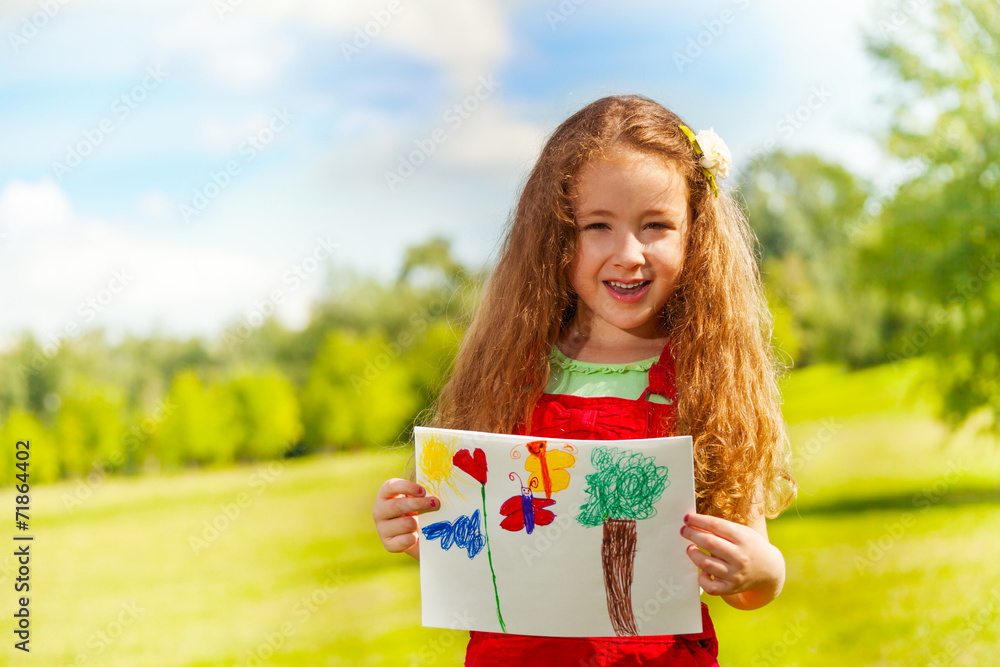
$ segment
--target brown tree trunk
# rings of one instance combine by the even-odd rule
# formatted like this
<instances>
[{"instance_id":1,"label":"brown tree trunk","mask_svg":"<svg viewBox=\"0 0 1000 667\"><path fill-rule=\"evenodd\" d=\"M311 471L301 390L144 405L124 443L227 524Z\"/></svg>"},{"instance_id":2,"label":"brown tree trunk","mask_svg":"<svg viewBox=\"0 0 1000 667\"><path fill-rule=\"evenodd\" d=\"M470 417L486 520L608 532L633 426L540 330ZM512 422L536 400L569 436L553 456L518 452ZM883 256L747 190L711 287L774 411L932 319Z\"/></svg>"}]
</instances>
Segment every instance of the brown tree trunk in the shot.
<instances>
[{"instance_id":1,"label":"brown tree trunk","mask_svg":"<svg viewBox=\"0 0 1000 667\"><path fill-rule=\"evenodd\" d=\"M631 590L633 578L634 557L636 548L636 520L607 519L603 525L602 560L609 616L617 636L634 636L638 635L631 601Z\"/></svg>"}]
</instances>

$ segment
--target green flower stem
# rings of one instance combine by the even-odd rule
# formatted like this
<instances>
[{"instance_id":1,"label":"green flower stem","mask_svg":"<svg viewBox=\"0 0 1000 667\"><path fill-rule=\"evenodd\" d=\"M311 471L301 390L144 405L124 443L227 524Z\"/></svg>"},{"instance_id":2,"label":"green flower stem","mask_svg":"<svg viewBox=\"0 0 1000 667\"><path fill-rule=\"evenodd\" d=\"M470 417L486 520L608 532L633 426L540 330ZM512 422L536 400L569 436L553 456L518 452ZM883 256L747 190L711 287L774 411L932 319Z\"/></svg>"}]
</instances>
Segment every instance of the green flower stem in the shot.
<instances>
[{"instance_id":1,"label":"green flower stem","mask_svg":"<svg viewBox=\"0 0 1000 667\"><path fill-rule=\"evenodd\" d=\"M488 558L492 576L495 595L495 599L498 619L503 632L506 633L505 625L500 608L499 597L496 581L496 576L493 566L491 552L489 544L488 527L488 516L486 510L485 486L481 485L482 498L483 502L483 520L484 530L486 537L486 542Z\"/></svg>"}]
</instances>

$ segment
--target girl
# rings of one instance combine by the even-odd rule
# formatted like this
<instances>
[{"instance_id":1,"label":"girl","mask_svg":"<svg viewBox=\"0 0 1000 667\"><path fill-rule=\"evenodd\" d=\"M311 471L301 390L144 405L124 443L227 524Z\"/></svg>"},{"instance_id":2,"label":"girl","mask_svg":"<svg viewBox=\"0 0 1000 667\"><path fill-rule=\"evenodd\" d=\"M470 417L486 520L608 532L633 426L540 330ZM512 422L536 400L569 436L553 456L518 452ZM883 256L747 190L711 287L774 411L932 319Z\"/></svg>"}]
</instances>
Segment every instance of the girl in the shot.
<instances>
[{"instance_id":1,"label":"girl","mask_svg":"<svg viewBox=\"0 0 1000 667\"><path fill-rule=\"evenodd\" d=\"M446 428L584 439L622 439L687 433L693 436L698 514L688 515L679 530L691 542L686 553L698 567L700 587L739 609L758 609L778 596L784 581L784 557L768 540L764 517L776 517L794 496L769 337L770 321L753 253L753 236L735 202L717 189L716 177L725 178L729 153L711 131L697 138L673 112L639 95L601 98L570 117L552 134L526 183L479 310L462 345L453 374L439 398L432 424ZM537 637L471 632L466 665L537 664L644 664L715 665L718 649L713 627L703 602L703 633L692 635L582 639ZM379 489L372 516L385 549L420 559L416 515L440 506L413 481L390 479Z\"/></svg>"}]
</instances>

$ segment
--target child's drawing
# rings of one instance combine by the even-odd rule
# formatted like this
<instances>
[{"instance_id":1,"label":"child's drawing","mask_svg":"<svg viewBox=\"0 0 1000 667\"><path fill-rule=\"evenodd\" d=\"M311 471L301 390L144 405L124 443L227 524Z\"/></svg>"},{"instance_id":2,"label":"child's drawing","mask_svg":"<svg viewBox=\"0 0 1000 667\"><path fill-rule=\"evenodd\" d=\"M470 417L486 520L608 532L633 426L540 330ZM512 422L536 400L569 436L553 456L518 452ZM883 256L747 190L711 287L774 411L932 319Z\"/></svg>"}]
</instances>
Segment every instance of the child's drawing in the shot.
<instances>
[{"instance_id":1,"label":"child's drawing","mask_svg":"<svg viewBox=\"0 0 1000 667\"><path fill-rule=\"evenodd\" d=\"M422 533L427 540L440 540L441 548L447 551L454 545L467 550L470 559L475 557L482 549L485 543L480 527L480 511L476 510L471 516L461 516L453 522L445 521L437 522L423 528Z\"/></svg>"},{"instance_id":2,"label":"child's drawing","mask_svg":"<svg viewBox=\"0 0 1000 667\"><path fill-rule=\"evenodd\" d=\"M603 525L602 562L609 615L616 634L620 636L633 636L638 634L631 599L636 541L636 521L654 516L657 511L655 505L669 484L667 466L656 466L656 459L627 450L608 447L597 447L590 457L596 472L585 477L589 486L585 490L590 496L590 500L582 506L576 521L587 527Z\"/></svg>"},{"instance_id":3,"label":"child's drawing","mask_svg":"<svg viewBox=\"0 0 1000 667\"><path fill-rule=\"evenodd\" d=\"M425 485L430 494L437 497L443 497L443 491L447 489L457 496L463 497L455 483L453 463L452 459L455 453L456 437L449 438L442 435L434 435L429 437L423 446L418 461L418 466Z\"/></svg>"},{"instance_id":4,"label":"child's drawing","mask_svg":"<svg viewBox=\"0 0 1000 667\"><path fill-rule=\"evenodd\" d=\"M546 499L551 499L552 494L568 488L570 481L570 475L566 468L572 467L577 460L569 451L553 450L548 449L547 441L538 440L526 443L529 455L525 463L525 470L531 474L528 483L530 489L541 489L545 494ZM512 458L519 458L520 453L516 448L511 454Z\"/></svg>"},{"instance_id":5,"label":"child's drawing","mask_svg":"<svg viewBox=\"0 0 1000 667\"><path fill-rule=\"evenodd\" d=\"M500 507L500 514L506 517L500 524L505 530L516 532L524 529L529 536L533 531L536 525L549 525L555 518L555 513L545 508L555 504L556 500L535 498L530 488L524 485L517 473L512 472L509 476L510 481L517 479L521 487L521 494L510 498Z\"/></svg>"},{"instance_id":6,"label":"child's drawing","mask_svg":"<svg viewBox=\"0 0 1000 667\"><path fill-rule=\"evenodd\" d=\"M487 480L488 467L485 452L477 447L473 453L466 449L462 449L456 452L453 457L454 465L474 478L481 486L483 515L486 516L486 496L485 487ZM506 631L504 621L500 607L499 596L496 580L496 574L493 566L492 555L489 544L488 522L484 521L484 530L486 538L487 554L493 581L497 617L502 631Z\"/></svg>"},{"instance_id":7,"label":"child's drawing","mask_svg":"<svg viewBox=\"0 0 1000 667\"><path fill-rule=\"evenodd\" d=\"M680 533L684 515L695 511L692 445L689 437L607 441L559 440L417 427L418 482L431 490L431 480L450 491L478 486L481 493L447 494L439 511L419 515L421 529L420 568L424 625L455 628L455 618L464 618L463 629L534 635L595 637L692 633L702 630L697 568L685 552L689 543ZM456 546L469 555L455 558Z\"/></svg>"}]
</instances>

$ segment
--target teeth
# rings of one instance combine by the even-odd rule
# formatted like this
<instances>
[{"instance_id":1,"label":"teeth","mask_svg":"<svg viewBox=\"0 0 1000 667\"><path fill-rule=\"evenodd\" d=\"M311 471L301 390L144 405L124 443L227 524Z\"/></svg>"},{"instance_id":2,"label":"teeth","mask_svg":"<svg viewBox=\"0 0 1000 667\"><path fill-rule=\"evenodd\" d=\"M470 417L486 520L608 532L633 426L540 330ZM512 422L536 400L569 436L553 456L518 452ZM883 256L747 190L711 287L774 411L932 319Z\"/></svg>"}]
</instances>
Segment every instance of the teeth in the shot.
<instances>
[{"instance_id":1,"label":"teeth","mask_svg":"<svg viewBox=\"0 0 1000 667\"><path fill-rule=\"evenodd\" d=\"M621 288L626 289L630 289L644 285L647 281L642 281L634 283L625 283L614 281L607 281L610 285Z\"/></svg>"}]
</instances>

